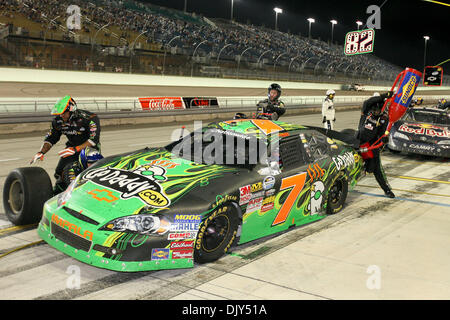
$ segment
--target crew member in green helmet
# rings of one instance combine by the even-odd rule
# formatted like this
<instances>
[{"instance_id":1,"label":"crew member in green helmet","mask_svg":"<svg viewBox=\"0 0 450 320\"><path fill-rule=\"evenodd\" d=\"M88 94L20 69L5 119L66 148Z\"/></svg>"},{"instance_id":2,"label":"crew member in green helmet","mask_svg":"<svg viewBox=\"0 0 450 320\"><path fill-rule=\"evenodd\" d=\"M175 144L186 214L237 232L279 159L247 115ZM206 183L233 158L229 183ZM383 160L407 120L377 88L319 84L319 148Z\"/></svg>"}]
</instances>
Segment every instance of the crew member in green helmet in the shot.
<instances>
[{"instance_id":1,"label":"crew member in green helmet","mask_svg":"<svg viewBox=\"0 0 450 320\"><path fill-rule=\"evenodd\" d=\"M38 160L43 160L45 155L60 139L63 134L67 136L66 148L59 152L60 159L55 170L55 174L56 182L54 190L55 194L65 190L63 188L62 178L63 170L66 165L77 160L81 151L87 147L100 151L100 122L97 115L88 111L78 109L75 100L70 96L66 96L57 102L51 112L51 115L55 116L51 124L50 130L46 136L43 144L40 150L33 158L30 163L31 164Z\"/></svg>"}]
</instances>

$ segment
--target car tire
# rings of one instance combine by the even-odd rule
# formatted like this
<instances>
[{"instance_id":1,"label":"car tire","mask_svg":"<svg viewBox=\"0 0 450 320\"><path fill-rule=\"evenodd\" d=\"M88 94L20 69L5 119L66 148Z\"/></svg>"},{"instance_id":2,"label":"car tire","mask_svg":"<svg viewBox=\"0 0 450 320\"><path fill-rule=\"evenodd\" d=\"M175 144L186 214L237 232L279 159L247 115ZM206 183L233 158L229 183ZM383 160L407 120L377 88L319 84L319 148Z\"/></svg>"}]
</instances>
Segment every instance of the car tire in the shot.
<instances>
[{"instance_id":1,"label":"car tire","mask_svg":"<svg viewBox=\"0 0 450 320\"><path fill-rule=\"evenodd\" d=\"M7 218L15 225L22 225L38 223L41 220L43 207L44 203L53 196L52 185L50 177L44 169L40 167L25 167L15 169L9 173L5 181L3 192L3 205Z\"/></svg>"},{"instance_id":2,"label":"car tire","mask_svg":"<svg viewBox=\"0 0 450 320\"><path fill-rule=\"evenodd\" d=\"M347 197L348 193L348 181L344 175L342 175L336 179L330 188L328 195L327 202L327 207L326 212L330 215L338 213L343 207Z\"/></svg>"},{"instance_id":3,"label":"car tire","mask_svg":"<svg viewBox=\"0 0 450 320\"><path fill-rule=\"evenodd\" d=\"M195 244L194 257L194 261L198 263L206 263L214 261L223 256L230 248L236 244L237 240L237 233L240 222L240 218L236 207L229 203L218 207L209 215L204 219L200 226Z\"/></svg>"}]
</instances>

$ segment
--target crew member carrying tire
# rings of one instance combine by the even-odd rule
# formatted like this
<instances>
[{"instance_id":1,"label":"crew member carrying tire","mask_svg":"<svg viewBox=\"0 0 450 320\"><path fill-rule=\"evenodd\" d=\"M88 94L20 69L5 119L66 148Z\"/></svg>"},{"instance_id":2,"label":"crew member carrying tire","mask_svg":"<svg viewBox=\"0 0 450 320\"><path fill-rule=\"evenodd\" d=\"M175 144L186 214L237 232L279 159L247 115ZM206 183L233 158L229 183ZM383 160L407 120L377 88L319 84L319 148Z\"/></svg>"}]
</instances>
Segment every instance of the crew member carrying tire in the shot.
<instances>
[{"instance_id":1,"label":"crew member carrying tire","mask_svg":"<svg viewBox=\"0 0 450 320\"><path fill-rule=\"evenodd\" d=\"M60 159L55 170L54 176L57 179L53 191L55 195L63 191L65 185L62 179L63 171L64 167L68 164L77 161L81 151L87 147L100 151L100 122L97 115L88 111L78 109L75 100L70 96L66 96L57 102L51 112L55 117L52 122L50 130L46 136L43 144L40 150L33 158L30 163L31 164L39 160L43 160L45 155L60 139L63 133L67 138L66 148L59 152Z\"/></svg>"},{"instance_id":2,"label":"crew member carrying tire","mask_svg":"<svg viewBox=\"0 0 450 320\"><path fill-rule=\"evenodd\" d=\"M394 92L390 91L382 95L375 93L375 95L364 102L357 135L361 146L364 147L372 145L380 139L385 133L389 122L389 118L386 112L381 112L386 99L391 98ZM363 154L363 158L365 163L365 170L369 173L373 173L378 183L383 190L386 196L390 198L395 198L383 169L380 157L380 148L372 150L366 154ZM387 143L387 137L382 138L383 143Z\"/></svg>"},{"instance_id":3,"label":"crew member carrying tire","mask_svg":"<svg viewBox=\"0 0 450 320\"><path fill-rule=\"evenodd\" d=\"M334 128L334 122L336 121L335 114L334 102L333 101L336 93L333 89L329 89L326 93L326 97L322 105L322 123L324 124L324 128L328 130L333 130Z\"/></svg>"}]
</instances>

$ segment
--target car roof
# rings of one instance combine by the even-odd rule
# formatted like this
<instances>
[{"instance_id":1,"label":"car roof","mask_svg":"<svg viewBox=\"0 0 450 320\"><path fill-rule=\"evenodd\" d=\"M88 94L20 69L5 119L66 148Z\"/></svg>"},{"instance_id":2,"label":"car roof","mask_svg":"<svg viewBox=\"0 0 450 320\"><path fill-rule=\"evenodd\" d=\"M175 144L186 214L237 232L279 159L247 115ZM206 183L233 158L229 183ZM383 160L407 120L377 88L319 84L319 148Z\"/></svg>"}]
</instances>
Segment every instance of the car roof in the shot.
<instances>
[{"instance_id":1,"label":"car roof","mask_svg":"<svg viewBox=\"0 0 450 320\"><path fill-rule=\"evenodd\" d=\"M217 128L229 132L233 132L239 134L249 135L254 136L258 138L266 138L274 134L283 133L287 133L304 129L308 129L307 127L299 125L291 124L285 122L279 121L266 120L258 119L235 119L237 120L232 120L216 122L207 126L210 128Z\"/></svg>"}]
</instances>

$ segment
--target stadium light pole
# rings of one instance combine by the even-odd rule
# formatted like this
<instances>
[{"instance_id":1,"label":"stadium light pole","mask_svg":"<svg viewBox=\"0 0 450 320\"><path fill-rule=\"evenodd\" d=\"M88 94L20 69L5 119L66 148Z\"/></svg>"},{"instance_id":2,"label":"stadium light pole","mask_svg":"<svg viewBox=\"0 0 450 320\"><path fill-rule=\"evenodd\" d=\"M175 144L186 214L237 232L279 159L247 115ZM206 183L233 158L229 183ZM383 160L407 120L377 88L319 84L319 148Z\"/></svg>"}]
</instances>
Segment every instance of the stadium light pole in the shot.
<instances>
[{"instance_id":1,"label":"stadium light pole","mask_svg":"<svg viewBox=\"0 0 450 320\"><path fill-rule=\"evenodd\" d=\"M311 18L306 19L308 20L309 24L309 29L308 36L310 40L311 38L311 24L314 23L315 23L315 19Z\"/></svg>"},{"instance_id":2,"label":"stadium light pole","mask_svg":"<svg viewBox=\"0 0 450 320\"><path fill-rule=\"evenodd\" d=\"M193 75L194 59L195 54L197 50L203 43L207 42L207 40L203 40L205 41L200 42L196 47L194 50L192 57L191 70L191 78Z\"/></svg>"},{"instance_id":3,"label":"stadium light pole","mask_svg":"<svg viewBox=\"0 0 450 320\"><path fill-rule=\"evenodd\" d=\"M363 25L363 23L362 22L358 20L357 22L356 20L357 27L358 25L357 30L359 31L361 25Z\"/></svg>"},{"instance_id":4,"label":"stadium light pole","mask_svg":"<svg viewBox=\"0 0 450 320\"><path fill-rule=\"evenodd\" d=\"M134 47L136 42L139 37L148 32L148 30L141 32L135 39L132 43L131 47L130 48L130 59L129 72L131 75L132 67L132 56L134 52Z\"/></svg>"},{"instance_id":5,"label":"stadium light pole","mask_svg":"<svg viewBox=\"0 0 450 320\"><path fill-rule=\"evenodd\" d=\"M233 19L233 12L234 4L234 0L231 0L231 15L230 20L232 23Z\"/></svg>"},{"instance_id":6,"label":"stadium light pole","mask_svg":"<svg viewBox=\"0 0 450 320\"><path fill-rule=\"evenodd\" d=\"M333 44L334 36L334 27L337 23L337 21L336 20L332 20L330 21L332 25L331 32L331 44Z\"/></svg>"},{"instance_id":7,"label":"stadium light pole","mask_svg":"<svg viewBox=\"0 0 450 320\"><path fill-rule=\"evenodd\" d=\"M275 12L275 30L278 31L278 14L284 13L282 12L284 11L280 8L276 7L273 9Z\"/></svg>"},{"instance_id":8,"label":"stadium light pole","mask_svg":"<svg viewBox=\"0 0 450 320\"><path fill-rule=\"evenodd\" d=\"M187 0L184 0L184 12L187 12Z\"/></svg>"},{"instance_id":9,"label":"stadium light pole","mask_svg":"<svg viewBox=\"0 0 450 320\"><path fill-rule=\"evenodd\" d=\"M430 39L430 37L429 36L425 36L423 37L425 41L424 50L424 68L423 68L425 71L426 61L427 45L427 43Z\"/></svg>"},{"instance_id":10,"label":"stadium light pole","mask_svg":"<svg viewBox=\"0 0 450 320\"><path fill-rule=\"evenodd\" d=\"M174 40L181 37L180 35L173 37L167 44L164 49L164 57L163 62L162 75L164 75L165 67L166 55L167 51L167 47L170 47L170 43Z\"/></svg>"}]
</instances>

